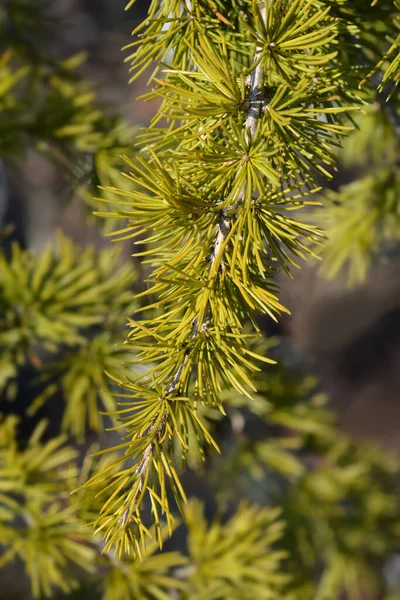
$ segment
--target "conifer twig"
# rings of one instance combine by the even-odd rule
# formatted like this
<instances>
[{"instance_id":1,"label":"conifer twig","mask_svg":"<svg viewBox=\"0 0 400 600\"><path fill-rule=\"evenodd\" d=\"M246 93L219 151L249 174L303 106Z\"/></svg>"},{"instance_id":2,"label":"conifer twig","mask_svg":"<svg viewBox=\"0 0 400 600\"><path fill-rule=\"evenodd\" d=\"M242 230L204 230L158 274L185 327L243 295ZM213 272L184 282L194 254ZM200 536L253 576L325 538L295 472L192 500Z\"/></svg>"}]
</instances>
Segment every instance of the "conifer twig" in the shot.
<instances>
[{"instance_id":1,"label":"conifer twig","mask_svg":"<svg viewBox=\"0 0 400 600\"><path fill-rule=\"evenodd\" d=\"M136 184L127 201L114 201L128 207L111 214L129 218L129 225L114 233L125 240L147 231L149 244L160 241L161 246L141 253L154 268L150 278L153 287L142 294L154 293L157 298L143 309L163 309L164 315L132 322L129 347L138 352L135 362L150 365L138 379L115 379L134 401L116 412L121 423L116 428L128 431L118 450L126 449L125 455L117 459L117 464L134 461L108 484L108 471L93 475L86 488L104 483L111 492L96 523L104 533L108 546L140 555L145 533L142 503L146 497L161 545L160 518L165 516L170 531L173 518L167 491L171 491L181 512L186 495L175 467L176 452L181 453L183 464L193 444L201 455L205 441L219 449L199 411L197 403L224 411L219 394L229 386L250 399L257 386L252 381L259 368L255 361L273 362L249 347L258 329L252 315L257 311L271 315L287 310L279 302L273 277L276 267L265 260L268 254L287 272L309 251L308 244L322 235L316 227L286 216L285 207L300 208L307 202L300 186L304 181L315 182L315 171L329 177L327 169L337 162L334 153L328 150L328 142L346 134L340 113L357 108L345 102L338 105L332 96L331 63L335 65L343 90L348 88L334 41L339 36L338 19L327 18L329 8L315 8L306 0L279 3L272 12L266 0L254 0L242 14L227 5L226 19L213 1L164 3L154 0L143 38L132 58L137 73L154 59L175 51L166 80L160 81L147 98L163 97L164 101L154 121L163 116L172 124L153 131L143 140L151 159L140 156L126 162L133 168L127 177ZM243 14L248 21L249 37L241 29ZM242 330L247 319L253 323L251 335ZM110 188L111 192L125 196L127 191ZM219 20L235 28L222 30ZM320 77L310 88L316 68Z\"/></svg>"},{"instance_id":2,"label":"conifer twig","mask_svg":"<svg viewBox=\"0 0 400 600\"><path fill-rule=\"evenodd\" d=\"M244 126L244 134L247 145L254 139L256 133L258 121L261 113L261 108L263 96L263 86L264 74L262 65L260 60L263 48L259 47L254 56L254 64L257 65L251 76L249 99L249 106L246 119ZM216 267L218 272L224 264L222 247L231 229L234 216L226 214L227 210L221 209L218 229L210 259L209 274L214 270L218 260L221 263ZM179 382L180 377L189 359L190 349L185 352L184 358L168 388L169 395L174 392ZM246 181L238 195L237 199L229 210L235 208L243 201L246 191ZM201 323L201 328L205 331L208 327L210 318L208 309L209 305L207 305ZM197 334L200 319L200 315L197 315L193 324L192 338ZM264 23L266 23L266 4L263 0L260 4L260 10Z\"/></svg>"},{"instance_id":3,"label":"conifer twig","mask_svg":"<svg viewBox=\"0 0 400 600\"><path fill-rule=\"evenodd\" d=\"M258 121L260 116L263 97L263 86L264 74L262 65L260 60L262 52L262 47L256 50L253 63L257 65L251 76L250 85L249 102L249 106L246 119L244 126L244 136L247 144L251 143L256 134ZM226 214L236 208L244 199L246 192L246 181L243 186L239 193L237 198L229 209L221 210L221 215L218 227L218 231L213 249L210 267L211 271L220 253L221 247L228 235L235 216ZM264 23L266 23L266 4L264 1L260 3L260 10ZM222 256L220 267L224 264Z\"/></svg>"},{"instance_id":4,"label":"conifer twig","mask_svg":"<svg viewBox=\"0 0 400 600\"><path fill-rule=\"evenodd\" d=\"M247 145L255 138L263 97L262 89L264 76L261 60L262 48L258 48L254 56L254 64L257 65L251 76L249 99L249 106L244 126L244 134ZM234 216L226 214L228 209L221 209L218 229L210 259L209 274L217 268L217 274L224 264L223 257L223 246L232 226ZM192 347L186 349L184 356L171 381L167 387L167 395L171 396L176 392L183 372L189 360ZM135 472L141 481L143 478L155 447L155 438L146 447ZM201 330L206 332L211 320L208 302L202 316L198 314L193 321L193 327L190 339L196 337L201 322ZM130 505L119 520L123 528L132 506L141 490L140 483ZM246 191L246 184L245 182L229 212L243 201ZM264 23L266 22L266 3L261 1L260 8ZM154 422L146 433L151 434L154 428ZM191 6L191 2L187 0L186 5L189 10ZM163 429L164 422L158 429Z\"/></svg>"}]
</instances>

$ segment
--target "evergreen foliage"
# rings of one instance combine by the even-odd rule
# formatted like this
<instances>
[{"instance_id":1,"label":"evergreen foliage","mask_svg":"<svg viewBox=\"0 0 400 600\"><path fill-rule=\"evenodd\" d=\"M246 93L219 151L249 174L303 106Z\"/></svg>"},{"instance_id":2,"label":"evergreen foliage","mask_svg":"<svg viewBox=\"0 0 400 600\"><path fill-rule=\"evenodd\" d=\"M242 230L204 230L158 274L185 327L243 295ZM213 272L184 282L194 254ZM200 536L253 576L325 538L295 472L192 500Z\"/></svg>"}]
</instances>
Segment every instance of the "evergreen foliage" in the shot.
<instances>
[{"instance_id":1,"label":"evergreen foliage","mask_svg":"<svg viewBox=\"0 0 400 600\"><path fill-rule=\"evenodd\" d=\"M161 98L162 103L148 131L142 135L139 156L127 159L133 190L108 189L122 200L115 200L116 212L97 213L103 217L124 217L126 224L115 234L118 239L138 239L136 245L146 243L146 249L137 253L152 270L148 283L148 318L132 321L127 346L135 351L138 361L151 366L139 379L117 379L128 399L116 415L126 436L120 447L126 467L111 479L107 471L99 473L86 484L95 488L107 486L110 495L95 525L105 534L106 548L116 547L119 552L139 552L138 543L144 539L143 507L147 502L159 533L162 515L171 523L170 489L179 507L187 499L174 459L177 449L184 463L190 446L216 445L197 407L217 408L224 414L220 398L222 390L231 388L249 398L257 391L253 380L261 362L270 360L250 349L251 342L259 333L255 315L262 312L274 318L286 310L278 300L274 275L279 268L289 273L298 258L305 258L322 234L316 227L295 219L290 212L312 202L321 175L331 179L342 137L350 131L353 111L367 106L376 93L371 86L360 92L360 82L378 60L382 43L368 23L365 27L358 3L295 1L217 3L206 0L189 3L152 1L148 18L138 29L139 39L130 58L135 77L156 58L158 65L150 78L152 89L144 99ZM397 214L395 199L384 209ZM365 49L354 42L355 36L365 42ZM246 322L253 325L247 333L242 332ZM394 17L387 29L398 26ZM385 4L381 19L389 13ZM357 255L353 259L358 269L360 261Z\"/></svg>"},{"instance_id":2,"label":"evergreen foliage","mask_svg":"<svg viewBox=\"0 0 400 600\"><path fill-rule=\"evenodd\" d=\"M342 153L344 164L354 167L359 176L336 191L330 191L325 194L326 208L316 211L316 222L329 232L329 237L319 252L323 260L320 268L331 277L336 277L345 267L349 283L353 284L361 282L365 279L368 269L395 247L399 240L400 231L399 198L400 190L399 145L400 122L398 115L398 101L393 97L386 102L377 97L367 110L356 119L357 129L346 141Z\"/></svg>"},{"instance_id":3,"label":"evergreen foliage","mask_svg":"<svg viewBox=\"0 0 400 600\"><path fill-rule=\"evenodd\" d=\"M158 543L147 539L141 561L105 550L101 534L94 536L88 525L98 513L107 495L107 489L97 497L87 488L79 494L70 494L89 477L112 466L117 458L107 454L94 461L91 448L81 467L77 461L77 450L66 444L63 437L41 440L47 424L41 421L24 449L16 443L17 421L10 416L0 424L1 543L8 549L2 556L2 565L12 561L23 562L36 596L51 596L54 589L68 590L88 578L103 598L177 598L181 600L213 598L310 599L339 598L342 590L347 590L350 598L358 599L363 589L379 589L387 555L398 550L400 506L398 467L394 461L377 450L364 445L357 446L336 431L333 418L325 408L325 399L313 391L314 382L286 369L279 369L248 406L253 412L243 429L233 427L241 399L235 393L224 398L236 441L233 452L211 463L210 486L217 492L223 512L235 510L233 515L207 523L200 501L192 499L184 506L183 519L187 534L187 555L175 551L158 553ZM262 425L270 432L266 440L254 441L251 430ZM256 506L260 496L271 508ZM239 497L254 504L232 504ZM257 497L252 497L252 490L257 490ZM314 578L317 569L321 578Z\"/></svg>"},{"instance_id":4,"label":"evergreen foliage","mask_svg":"<svg viewBox=\"0 0 400 600\"><path fill-rule=\"evenodd\" d=\"M133 149L135 131L118 116L104 110L96 100L94 86L80 76L78 70L85 60L85 54L81 53L61 60L52 55L48 49L56 19L52 14L49 3L41 0L6 0L0 7L0 150L3 159L10 161L17 167L27 149L33 149L41 153L58 166L67 182L65 197L79 194L88 204L93 206L93 196L98 185L120 185L122 165L120 155Z\"/></svg>"},{"instance_id":5,"label":"evergreen foliage","mask_svg":"<svg viewBox=\"0 0 400 600\"><path fill-rule=\"evenodd\" d=\"M78 481L79 469L76 463L76 451L65 444L64 437L54 438L45 443L40 440L46 423L41 422L31 437L26 448L22 450L17 447L15 439L16 421L9 418L1 424L1 496L2 512L1 543L8 546L8 550L2 557L2 564L17 559L24 563L35 596L51 597L55 586L66 592L77 585L82 569L97 574L99 580L95 585L101 584L103 598L160 598L163 589L176 586L167 576L169 568L181 565L184 559L175 553L167 553L159 557L152 557L154 546L148 546L148 555L143 563L122 562L111 555L101 555L101 541L93 538L91 530L86 527L87 517L96 507L92 502L74 503L71 491ZM152 574L152 582L145 576L149 570ZM75 567L75 577L71 575Z\"/></svg>"},{"instance_id":6,"label":"evergreen foliage","mask_svg":"<svg viewBox=\"0 0 400 600\"><path fill-rule=\"evenodd\" d=\"M11 398L17 394L16 379L19 369L28 362L41 373L36 383L42 390L28 410L33 413L60 388L63 392L66 404L63 422L65 429L82 439L87 425L101 433L103 427L99 410L111 411L116 407L105 371L112 369L116 372L129 372L129 367L121 365L124 353L117 345L128 314L133 310L131 287L135 274L130 265L121 265L119 248L106 249L96 255L93 246L82 249L60 233L57 251L50 243L40 256L33 256L20 248L17 244L13 245L10 260L0 253L0 302L1 386ZM54 353L56 357L42 368L42 359ZM66 356L60 357L61 348L68 348Z\"/></svg>"},{"instance_id":7,"label":"evergreen foliage","mask_svg":"<svg viewBox=\"0 0 400 600\"><path fill-rule=\"evenodd\" d=\"M395 12L390 16L392 21L390 30L387 32L387 36L391 43L389 48L381 59L371 72L368 74L367 79L368 78L381 69L382 71L381 81L378 90L383 91L387 82L393 82L396 87L398 85L400 78L400 32L400 17L399 12ZM400 3L398 0L394 0L394 5L397 11L400 11ZM374 0L372 5L373 7L379 0Z\"/></svg>"},{"instance_id":8,"label":"evergreen foliage","mask_svg":"<svg viewBox=\"0 0 400 600\"><path fill-rule=\"evenodd\" d=\"M34 597L70 597L71 589L102 600L324 600L359 599L362 593L380 593L385 600L395 600L400 593L400 583L387 578L388 562L400 552L400 473L395 460L370 445L355 442L340 433L315 379L284 363L284 346L263 337L259 314L275 319L289 310L280 303L276 275L280 270L289 276L302 260L319 254L324 270L333 277L347 267L350 282L361 281L384 246L397 242L399 233L399 10L398 0L367 5L359 0L152 0L148 17L137 29L129 58L133 79L152 67L146 101L157 100L159 108L150 126L139 135L97 104L92 87L78 75L81 55L57 62L47 48L49 6L24 0L8 0L0 9L2 55L0 61L0 154L15 167L29 148L44 153L72 179L73 191L96 209L115 241L130 240L148 275L145 290L131 297L136 274L132 264L123 264L118 245L101 251L80 247L62 233L38 256L14 243L0 254L0 389L8 399L16 398L21 370L33 369L35 395L26 415L35 416L47 402L64 401L61 436L52 436L41 419L29 439L18 442L20 422L14 415L3 417L0 426L0 568L23 564ZM106 425L105 412L120 443L114 448L78 448L92 430L101 435ZM335 191L322 191L325 180L331 180L340 160L354 168L357 179ZM193 497L190 482L194 472L213 499L214 507ZM179 527L187 548L171 549L161 551L164 540ZM102 187L102 198L92 201L93 185ZM123 328L128 319L130 331L124 344Z\"/></svg>"},{"instance_id":9,"label":"evergreen foliage","mask_svg":"<svg viewBox=\"0 0 400 600\"><path fill-rule=\"evenodd\" d=\"M361 283L365 278L369 267L394 247L399 240L399 136L400 132L399 101L396 89L399 82L400 64L400 6L398 2L391 3L373 2L368 20L361 12L357 14L357 23L360 28L361 46L364 51L363 61L377 63L361 83L362 85L373 76L373 81L378 83L377 91L372 90L369 95L369 106L355 118L356 129L345 142L341 157L345 165L354 168L359 177L336 192L327 192L324 201L324 210L317 211L316 222L329 232L329 237L320 252L322 259L321 271L333 278L345 267L349 284ZM380 32L391 44L388 50L381 48ZM378 62L379 54L384 55Z\"/></svg>"}]
</instances>

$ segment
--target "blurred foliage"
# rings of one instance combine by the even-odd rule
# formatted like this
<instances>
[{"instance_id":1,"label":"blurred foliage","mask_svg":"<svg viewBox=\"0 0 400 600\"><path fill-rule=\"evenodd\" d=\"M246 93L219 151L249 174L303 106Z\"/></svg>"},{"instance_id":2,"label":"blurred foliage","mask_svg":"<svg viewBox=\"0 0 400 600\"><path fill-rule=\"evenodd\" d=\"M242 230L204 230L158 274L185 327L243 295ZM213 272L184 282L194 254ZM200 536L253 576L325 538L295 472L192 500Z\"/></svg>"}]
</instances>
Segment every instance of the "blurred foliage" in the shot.
<instances>
[{"instance_id":1,"label":"blurred foliage","mask_svg":"<svg viewBox=\"0 0 400 600\"><path fill-rule=\"evenodd\" d=\"M282 521L278 520L279 510L266 508L260 509L254 506L239 506L235 515L223 524L215 521L209 527L204 517L202 505L197 501L192 500L185 509L185 522L188 528L188 550L192 567L188 580L188 590L184 598L200 600L218 600L225 599L250 600L256 598L260 600L271 600L280 599L289 577L280 571L285 554L273 549L275 542L280 539L284 525Z\"/></svg>"},{"instance_id":2,"label":"blurred foliage","mask_svg":"<svg viewBox=\"0 0 400 600\"><path fill-rule=\"evenodd\" d=\"M340 436L326 441L318 448L318 457L315 468L304 474L288 492L283 503L283 514L288 524L286 542L289 548L292 561L290 571L298 576L300 587L305 586L312 591L311 597L316 600L339 599L344 590L349 598L359 599L363 593L378 594L382 591L385 557L399 551L400 514L398 464L378 450L363 444L355 444L344 437ZM312 575L318 569L321 578L311 586Z\"/></svg>"},{"instance_id":3,"label":"blurred foliage","mask_svg":"<svg viewBox=\"0 0 400 600\"><path fill-rule=\"evenodd\" d=\"M328 239L320 249L316 249L322 258L321 271L331 278L335 277L343 270L350 285L362 283L366 278L369 268L377 265L400 241L400 172L399 151L400 129L400 104L397 87L400 79L400 3L396 0L392 3L375 0L369 8L355 1L349 9L346 2L339 3L344 14L354 10L354 24L357 28L350 31L352 36L357 35L363 55L363 63L372 67L360 85L372 79L378 89L371 94L368 107L364 107L363 112L351 116L355 130L344 142L340 157L345 168L353 167L355 178L336 192L328 191L323 198L324 209L317 210L315 222L327 231Z\"/></svg>"},{"instance_id":4,"label":"blurred foliage","mask_svg":"<svg viewBox=\"0 0 400 600\"><path fill-rule=\"evenodd\" d=\"M76 451L65 446L65 438L53 438L50 442L41 443L41 437L46 423L39 424L24 450L19 449L16 440L16 420L9 416L2 424L0 459L1 502L2 506L1 517L0 542L4 550L0 564L5 565L11 561L18 560L23 562L35 596L50 595L54 584L65 591L77 584L71 572L71 563L89 568L94 556L93 550L85 542L92 536L79 519L76 508L68 505L67 483L71 475L72 461L76 456ZM70 576L65 578L65 569L70 570Z\"/></svg>"},{"instance_id":5,"label":"blurred foliage","mask_svg":"<svg viewBox=\"0 0 400 600\"><path fill-rule=\"evenodd\" d=\"M105 370L127 375L131 369L121 363L126 355L120 345L120 332L134 308L131 286L137 276L131 264L122 264L119 247L107 248L97 253L92 245L82 248L59 232L57 245L51 244L38 256L23 250L17 244L13 245L10 260L4 253L0 253L0 315L1 387L12 398L18 391L16 385L19 369L28 363L41 375L36 382L44 388L29 409L31 413L61 389L66 403L63 424L65 429L82 439L87 426L100 432L103 428L99 410L113 411L115 404ZM60 357L49 362L48 356L55 355Z\"/></svg>"},{"instance_id":6,"label":"blurred foliage","mask_svg":"<svg viewBox=\"0 0 400 600\"><path fill-rule=\"evenodd\" d=\"M400 4L399 0L394 0L394 7L398 10L391 15L393 29L387 37L391 44L389 48L381 59L371 72L368 74L367 79L380 70L382 71L382 78L378 89L382 92L388 82L393 82L396 88L400 81ZM376 5L379 0L373 0L372 6Z\"/></svg>"},{"instance_id":7,"label":"blurred foliage","mask_svg":"<svg viewBox=\"0 0 400 600\"><path fill-rule=\"evenodd\" d=\"M281 367L269 369L268 376L258 376L255 381L259 391L254 402L245 402L236 394L228 394L224 400L232 426L232 441L225 444L225 457L212 460L211 482L223 507L247 497L256 502L261 498L269 504L280 508L285 525L281 542L276 545L286 553L283 570L291 575L285 598L329 600L341 598L344 591L350 599L359 600L363 593L380 593L390 587L384 582L388 558L400 552L400 489L399 466L396 460L369 444L353 441L338 432L333 414L326 407L326 399L316 388L316 379L302 378L296 370Z\"/></svg>"},{"instance_id":8,"label":"blurred foliage","mask_svg":"<svg viewBox=\"0 0 400 600\"><path fill-rule=\"evenodd\" d=\"M141 563L121 560L111 554L101 555L102 546L99 539L94 537L85 520L90 511L82 510L83 504L74 501L71 491L78 482L77 451L66 445L64 437L54 438L47 442L41 440L46 424L41 422L29 440L25 449L19 449L16 440L16 419L9 417L0 424L0 543L3 549L0 563L3 567L12 561L23 562L31 583L32 593L38 597L52 597L55 587L65 592L81 584L83 572L89 573L95 588L100 586L103 599L129 598L133 600L166 598L165 589L182 587L168 576L169 569L186 563L186 559L175 552L152 556L157 546L149 544L146 559Z\"/></svg>"},{"instance_id":9,"label":"blurred foliage","mask_svg":"<svg viewBox=\"0 0 400 600\"><path fill-rule=\"evenodd\" d=\"M43 154L59 168L66 181L64 195L66 199L74 194L79 194L91 207L99 185L108 186L121 184L123 164L119 156L134 149L135 131L118 116L103 108L96 99L94 86L80 75L79 69L85 61L84 53L63 59L51 52L54 30L60 27L55 9L50 2L38 0L6 0L0 7L0 154L18 167L27 149L33 149Z\"/></svg>"},{"instance_id":10,"label":"blurred foliage","mask_svg":"<svg viewBox=\"0 0 400 600\"><path fill-rule=\"evenodd\" d=\"M332 278L345 269L349 283L354 284L364 281L369 268L383 259L390 249L395 248L400 240L400 167L399 156L400 122L398 107L398 101L393 98L385 102L378 99L356 119L357 130L347 139L342 152L343 162L347 167L354 167L357 178L345 185L341 186L337 192L329 191L325 193L324 208L316 211L316 222L328 232L328 238L319 251L322 258L321 270Z\"/></svg>"},{"instance_id":11,"label":"blurred foliage","mask_svg":"<svg viewBox=\"0 0 400 600\"><path fill-rule=\"evenodd\" d=\"M54 589L84 588L89 580L93 591L88 597L136 599L219 600L253 598L271 600L339 600L345 590L351 600L359 600L362 591L391 590L384 580L389 562L400 550L400 491L399 466L393 459L370 445L355 443L339 433L321 395L315 389L315 380L302 378L294 371L275 366L271 377L260 376L256 383L268 382L258 394L255 403L241 404L241 397L233 393L225 398L232 434L225 436L226 458L222 461L211 459L204 482L219 501L211 523L204 517L204 508L198 499L190 499L182 513L187 536L187 553L160 551L156 533L152 528L139 548L141 561L105 549L101 533L94 535L87 525L95 519L107 496L107 489L96 496L89 487L71 495L88 477L108 469L110 479L118 473L115 457L100 452L95 459L91 448L81 464L76 450L67 445L63 437L41 441L47 423L41 423L23 448L16 443L17 421L11 416L0 423L0 542L2 548L2 564L23 561L35 595L53 597ZM239 413L245 426L237 427ZM288 394L283 390L288 381Z\"/></svg>"}]
</instances>

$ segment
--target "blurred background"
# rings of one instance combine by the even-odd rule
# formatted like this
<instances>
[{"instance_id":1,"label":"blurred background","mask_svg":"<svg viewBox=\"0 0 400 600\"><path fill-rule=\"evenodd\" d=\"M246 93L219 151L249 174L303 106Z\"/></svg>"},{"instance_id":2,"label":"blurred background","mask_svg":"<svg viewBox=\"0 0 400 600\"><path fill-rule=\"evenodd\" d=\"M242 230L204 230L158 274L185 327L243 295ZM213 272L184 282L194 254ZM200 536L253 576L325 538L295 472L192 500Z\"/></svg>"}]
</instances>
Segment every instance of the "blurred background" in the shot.
<instances>
[{"instance_id":1,"label":"blurred background","mask_svg":"<svg viewBox=\"0 0 400 600\"><path fill-rule=\"evenodd\" d=\"M371 440L400 459L400 255L397 247L383 248L369 269L364 281L350 287L345 269L332 279L325 278L314 261L294 273L294 281L280 275L281 298L292 314L281 319L278 325L264 321L266 333L282 336L289 361L297 368L311 370L319 379L319 389L328 394L330 404L338 416L340 429L360 440ZM90 198L96 194L96 185L103 182L101 174L93 179L93 155L90 149L91 140L74 143L74 133L69 132L68 144L74 146L66 169L46 150L33 144L10 161L6 147L0 147L0 215L5 231L12 225L12 234L3 233L1 243L6 254L10 253L11 239L35 254L42 252L59 229L82 246L93 245L98 249L108 248L110 243L94 220ZM135 98L146 90L147 73L129 85L129 63L123 63L130 51L120 49L131 42L131 32L146 14L149 2L141 0L125 13L125 0L50 0L46 9L46 19L40 41L40 51L52 61L59 63L76 53L87 52L86 60L78 68L79 75L92 84L99 105L122 120L123 135L114 120L109 123L110 130L118 129L118 149L127 154L141 125L148 125L156 109L154 103L136 102ZM19 371L15 394L8 384L4 388L3 413L23 413L37 394L30 384L30 368ZM123 244L123 256L137 274L137 287L143 287L144 271L139 262L130 258L132 250L129 240ZM330 187L335 190L352 179L353 169L343 164ZM13 22L2 20L1 54L7 52L7 36L13 36ZM54 424L61 418L54 402L37 415L50 415ZM28 27L21 42L25 49L37 50ZM23 432L27 437L38 419L36 414ZM31 362L46 360L46 354L39 354ZM6 10L7 1L1 0L0 10ZM377 600L381 598L367 596L358 600ZM5 595L0 591L0 598L11 598L11 592ZM35 2L28 0L27 7L34 9ZM95 167L101 171L101 163Z\"/></svg>"}]
</instances>

